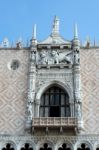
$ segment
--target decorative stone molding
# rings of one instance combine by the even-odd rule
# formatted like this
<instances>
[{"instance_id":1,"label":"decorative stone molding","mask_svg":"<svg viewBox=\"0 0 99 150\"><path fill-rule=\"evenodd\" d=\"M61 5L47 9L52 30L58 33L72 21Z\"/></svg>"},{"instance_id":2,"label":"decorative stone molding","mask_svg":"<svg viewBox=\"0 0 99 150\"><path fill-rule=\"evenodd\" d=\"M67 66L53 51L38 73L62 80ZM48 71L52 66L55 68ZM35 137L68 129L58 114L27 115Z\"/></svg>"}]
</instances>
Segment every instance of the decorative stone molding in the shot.
<instances>
[{"instance_id":1,"label":"decorative stone molding","mask_svg":"<svg viewBox=\"0 0 99 150\"><path fill-rule=\"evenodd\" d=\"M55 150L58 150L59 147L62 147L63 144L66 144L66 147L71 148L69 149L73 150L73 145L70 141L64 140L66 141L59 141L59 143L57 143L56 147L55 145Z\"/></svg>"},{"instance_id":2,"label":"decorative stone molding","mask_svg":"<svg viewBox=\"0 0 99 150\"><path fill-rule=\"evenodd\" d=\"M0 136L0 149L1 149L7 144L5 143L10 143L14 146L15 150L20 150L20 149L25 143L29 143L33 148L33 150L39 150L40 147L43 146L44 143L48 143L49 146L52 147L53 150L57 150L57 148L61 146L63 143L67 143L71 148L73 150L77 150L78 147L81 146L82 143L85 143L90 149L91 150L96 150L97 146L98 148L99 142L99 136L94 135L90 135L74 136L50 136L52 135L48 136L30 136L26 135L22 136L6 136L2 135L4 136Z\"/></svg>"},{"instance_id":3,"label":"decorative stone molding","mask_svg":"<svg viewBox=\"0 0 99 150\"><path fill-rule=\"evenodd\" d=\"M81 144L85 144L90 150L93 150L93 145L89 142L91 141L81 140L83 141L78 140L75 145L75 150L77 150L77 148L81 148Z\"/></svg>"},{"instance_id":4,"label":"decorative stone molding","mask_svg":"<svg viewBox=\"0 0 99 150\"><path fill-rule=\"evenodd\" d=\"M45 145L43 144L46 143L47 143L49 148L50 146L53 150L54 146L54 142L47 139L45 140L43 140L39 141L36 147L37 150L38 148L38 150Z\"/></svg>"},{"instance_id":5,"label":"decorative stone molding","mask_svg":"<svg viewBox=\"0 0 99 150\"><path fill-rule=\"evenodd\" d=\"M11 149L13 146L14 150L17 150L17 146L16 143L9 139L8 142L7 140L5 144L4 140L0 145L0 149L5 148L6 148L7 145L10 144Z\"/></svg>"},{"instance_id":6,"label":"decorative stone molding","mask_svg":"<svg viewBox=\"0 0 99 150\"><path fill-rule=\"evenodd\" d=\"M33 150L37 149L36 148L36 146L33 141L31 141L27 139L26 141L20 141L18 145L18 150L21 150L22 146L23 148L26 142L27 143L30 145L31 148L32 146Z\"/></svg>"},{"instance_id":7,"label":"decorative stone molding","mask_svg":"<svg viewBox=\"0 0 99 150\"><path fill-rule=\"evenodd\" d=\"M67 85L57 80L53 80L49 82L48 82L41 87L43 88L39 88L41 89L37 92L36 96L36 100L39 100L40 102L41 95L51 86L55 84L61 87L62 88L68 93L70 100L74 99L73 98L72 92L70 87L67 83Z\"/></svg>"}]
</instances>

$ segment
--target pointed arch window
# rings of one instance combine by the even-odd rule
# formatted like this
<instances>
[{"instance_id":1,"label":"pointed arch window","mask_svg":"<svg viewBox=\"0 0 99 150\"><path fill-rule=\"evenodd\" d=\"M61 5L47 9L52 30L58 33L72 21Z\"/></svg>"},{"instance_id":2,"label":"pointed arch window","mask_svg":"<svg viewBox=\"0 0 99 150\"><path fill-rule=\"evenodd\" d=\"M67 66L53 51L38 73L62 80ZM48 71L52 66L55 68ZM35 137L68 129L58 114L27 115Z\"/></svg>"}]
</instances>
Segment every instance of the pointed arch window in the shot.
<instances>
[{"instance_id":1,"label":"pointed arch window","mask_svg":"<svg viewBox=\"0 0 99 150\"><path fill-rule=\"evenodd\" d=\"M40 111L40 117L70 117L70 110L69 97L66 91L59 87L55 86L54 86L52 87L51 87L47 90L43 94L41 98Z\"/></svg>"}]
</instances>

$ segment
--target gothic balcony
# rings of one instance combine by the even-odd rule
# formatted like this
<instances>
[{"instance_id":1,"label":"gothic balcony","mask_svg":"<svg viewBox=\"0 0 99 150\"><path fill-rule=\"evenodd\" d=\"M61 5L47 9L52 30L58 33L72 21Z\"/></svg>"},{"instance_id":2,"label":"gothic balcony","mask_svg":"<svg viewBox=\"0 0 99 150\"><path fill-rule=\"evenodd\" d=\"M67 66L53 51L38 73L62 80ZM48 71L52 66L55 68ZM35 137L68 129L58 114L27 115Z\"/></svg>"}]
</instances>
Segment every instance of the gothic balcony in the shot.
<instances>
[{"instance_id":1,"label":"gothic balcony","mask_svg":"<svg viewBox=\"0 0 99 150\"><path fill-rule=\"evenodd\" d=\"M77 118L71 117L40 117L36 118L33 118L32 121L32 127L34 128L38 128L36 127L41 128L39 127L43 128L42 127L54 128L58 127L69 128L73 128L77 127Z\"/></svg>"}]
</instances>

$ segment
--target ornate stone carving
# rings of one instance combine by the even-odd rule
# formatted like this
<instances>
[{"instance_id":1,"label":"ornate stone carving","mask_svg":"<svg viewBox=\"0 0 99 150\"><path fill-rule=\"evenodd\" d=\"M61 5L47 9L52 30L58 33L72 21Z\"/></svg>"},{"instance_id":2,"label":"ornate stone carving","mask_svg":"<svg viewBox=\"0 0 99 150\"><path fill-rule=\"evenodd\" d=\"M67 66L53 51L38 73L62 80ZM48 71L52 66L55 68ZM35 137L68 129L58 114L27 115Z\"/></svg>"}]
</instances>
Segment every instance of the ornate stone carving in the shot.
<instances>
[{"instance_id":1,"label":"ornate stone carving","mask_svg":"<svg viewBox=\"0 0 99 150\"><path fill-rule=\"evenodd\" d=\"M38 63L43 64L47 64L48 63L47 54L45 51L41 51L40 54L40 58Z\"/></svg>"},{"instance_id":2,"label":"ornate stone carving","mask_svg":"<svg viewBox=\"0 0 99 150\"><path fill-rule=\"evenodd\" d=\"M4 146L6 149L6 144L9 143L11 143L11 149L12 147L16 149L20 149L26 144L24 143L29 143L30 147L33 147L34 150L37 148L39 148L45 143L49 143L47 144L53 148L53 150L59 149L58 148L64 143L66 143L71 149L78 150L76 149L81 148L81 146L84 142L85 146L85 147L89 147L90 149L91 150L96 149L98 146L99 141L98 140L99 136L93 135L89 135L85 136L87 135L69 136L58 136L60 137L56 136L28 136L29 135L25 136L26 135L22 136L10 136L4 135L6 136L0 136L0 148L1 150Z\"/></svg>"},{"instance_id":3,"label":"ornate stone carving","mask_svg":"<svg viewBox=\"0 0 99 150\"><path fill-rule=\"evenodd\" d=\"M63 62L64 63L70 63L71 65L72 61L72 60L70 56L68 55L72 52L67 53L63 52L59 53L57 51L53 50L51 53L52 58L54 62L54 63L58 64Z\"/></svg>"},{"instance_id":4,"label":"ornate stone carving","mask_svg":"<svg viewBox=\"0 0 99 150\"><path fill-rule=\"evenodd\" d=\"M30 58L31 60L35 65L36 61L36 52L35 51L31 51L31 53Z\"/></svg>"},{"instance_id":5,"label":"ornate stone carving","mask_svg":"<svg viewBox=\"0 0 99 150\"><path fill-rule=\"evenodd\" d=\"M90 150L90 148L88 147L89 146L84 143L82 143L80 147L79 145L79 149L78 147L77 150Z\"/></svg>"},{"instance_id":6,"label":"ornate stone carving","mask_svg":"<svg viewBox=\"0 0 99 150\"><path fill-rule=\"evenodd\" d=\"M33 106L32 102L29 102L27 106L28 115L31 120L32 120L33 115L33 111L32 108L33 110Z\"/></svg>"},{"instance_id":7,"label":"ornate stone carving","mask_svg":"<svg viewBox=\"0 0 99 150\"><path fill-rule=\"evenodd\" d=\"M25 143L25 145L20 149L23 150L33 150L33 149L29 143Z\"/></svg>"},{"instance_id":8,"label":"ornate stone carving","mask_svg":"<svg viewBox=\"0 0 99 150\"><path fill-rule=\"evenodd\" d=\"M81 114L81 105L82 104L78 103L75 105L77 106L76 109L76 115L78 119L81 119L82 115Z\"/></svg>"},{"instance_id":9,"label":"ornate stone carving","mask_svg":"<svg viewBox=\"0 0 99 150\"><path fill-rule=\"evenodd\" d=\"M73 63L72 58L72 52L71 51L67 52L58 52L58 50L51 50L47 52L43 50L39 53L39 58L37 64L45 65L46 64L61 64L59 63L72 64Z\"/></svg>"},{"instance_id":10,"label":"ornate stone carving","mask_svg":"<svg viewBox=\"0 0 99 150\"><path fill-rule=\"evenodd\" d=\"M79 51L77 50L75 50L74 55L74 64L79 64L80 60Z\"/></svg>"}]
</instances>

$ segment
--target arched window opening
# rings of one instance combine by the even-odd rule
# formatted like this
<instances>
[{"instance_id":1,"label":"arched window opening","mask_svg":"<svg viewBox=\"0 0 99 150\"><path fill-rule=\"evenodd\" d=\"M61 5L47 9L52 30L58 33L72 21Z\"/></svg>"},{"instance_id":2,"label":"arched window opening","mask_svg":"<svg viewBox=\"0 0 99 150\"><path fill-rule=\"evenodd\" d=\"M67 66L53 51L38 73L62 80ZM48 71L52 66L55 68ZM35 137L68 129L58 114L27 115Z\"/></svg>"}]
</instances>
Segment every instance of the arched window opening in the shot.
<instances>
[{"instance_id":1,"label":"arched window opening","mask_svg":"<svg viewBox=\"0 0 99 150\"><path fill-rule=\"evenodd\" d=\"M71 150L71 149L68 145L64 143L61 148L60 146L58 149L59 150Z\"/></svg>"},{"instance_id":2,"label":"arched window opening","mask_svg":"<svg viewBox=\"0 0 99 150\"><path fill-rule=\"evenodd\" d=\"M30 145L29 143L25 143L24 147L21 148L21 150L33 150L33 149Z\"/></svg>"},{"instance_id":3,"label":"arched window opening","mask_svg":"<svg viewBox=\"0 0 99 150\"><path fill-rule=\"evenodd\" d=\"M43 145L44 146L39 149L42 150L52 150L52 148L48 147L48 144L46 143Z\"/></svg>"},{"instance_id":4,"label":"arched window opening","mask_svg":"<svg viewBox=\"0 0 99 150\"><path fill-rule=\"evenodd\" d=\"M76 149L79 150L90 150L90 148L84 143L82 143L80 148Z\"/></svg>"},{"instance_id":5,"label":"arched window opening","mask_svg":"<svg viewBox=\"0 0 99 150\"><path fill-rule=\"evenodd\" d=\"M40 117L70 117L70 110L69 97L67 93L68 92L64 92L66 91L56 86L54 86L50 88L46 91L45 92L42 96L41 98L40 111Z\"/></svg>"},{"instance_id":6,"label":"arched window opening","mask_svg":"<svg viewBox=\"0 0 99 150\"><path fill-rule=\"evenodd\" d=\"M14 150L13 146L11 145L13 144L7 143L5 147L2 148L2 150Z\"/></svg>"}]
</instances>

